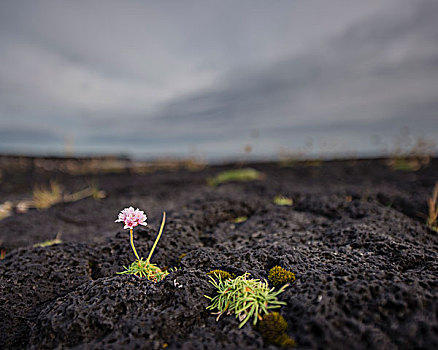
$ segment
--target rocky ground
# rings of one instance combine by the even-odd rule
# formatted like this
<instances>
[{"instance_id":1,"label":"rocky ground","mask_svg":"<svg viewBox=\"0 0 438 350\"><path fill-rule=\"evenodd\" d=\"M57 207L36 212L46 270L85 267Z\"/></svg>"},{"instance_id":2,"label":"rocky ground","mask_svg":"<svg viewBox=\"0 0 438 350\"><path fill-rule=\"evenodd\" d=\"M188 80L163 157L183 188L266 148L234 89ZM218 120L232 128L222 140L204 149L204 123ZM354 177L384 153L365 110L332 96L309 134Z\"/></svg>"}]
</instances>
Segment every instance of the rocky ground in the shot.
<instances>
[{"instance_id":1,"label":"rocky ground","mask_svg":"<svg viewBox=\"0 0 438 350\"><path fill-rule=\"evenodd\" d=\"M235 316L222 316L219 321L205 309L210 303L203 295L215 295L206 273L218 268L238 275L248 272L255 278L267 279L269 269L278 264L295 273L297 280L278 298L288 303L279 310L288 323L288 335L296 341L298 349L316 348L333 349L438 349L438 264L437 260L438 234L424 225L428 199L438 178L438 159L433 159L428 165L417 171L391 169L385 160L361 160L303 163L282 167L275 163L253 164L249 165L266 175L262 180L226 183L213 187L207 185L207 179L235 165L188 169L161 170L143 173L129 171L75 175L53 170L42 171L26 168L22 171L3 168L0 189L1 202L13 202L29 197L35 184L54 179L64 187L64 191L72 193L91 181L107 194L104 199L89 198L58 204L43 210L16 211L0 221L0 247L6 254L0 265L0 349L35 349L58 348L93 349L273 349L249 323L239 330ZM158 230L162 212L166 210L168 218L164 233L152 260L161 267L178 268L159 283L115 273L134 260L129 244L129 235L115 220L119 211L130 205L145 210L148 216L148 227L135 229L135 242L140 255L147 255ZM33 247L37 243L54 238L60 232L63 243L44 247ZM277 194L293 199L293 206L279 206L272 201ZM233 221L242 217L248 218L240 224Z\"/></svg>"}]
</instances>

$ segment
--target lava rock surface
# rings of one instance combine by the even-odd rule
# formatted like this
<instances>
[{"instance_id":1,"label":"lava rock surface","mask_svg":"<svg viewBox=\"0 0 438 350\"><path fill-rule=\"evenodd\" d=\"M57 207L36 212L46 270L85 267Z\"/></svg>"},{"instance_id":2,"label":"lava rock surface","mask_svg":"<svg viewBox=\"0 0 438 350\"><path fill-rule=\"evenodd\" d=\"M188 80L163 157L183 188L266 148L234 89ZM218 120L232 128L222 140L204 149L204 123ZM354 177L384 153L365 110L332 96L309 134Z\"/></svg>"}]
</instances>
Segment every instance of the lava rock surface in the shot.
<instances>
[{"instance_id":1,"label":"lava rock surface","mask_svg":"<svg viewBox=\"0 0 438 350\"><path fill-rule=\"evenodd\" d=\"M207 185L207 178L233 166L209 167L199 171L180 170L171 172L161 171L145 174L101 174L94 177L108 196L100 200L89 198L75 202L58 204L46 210L35 210L13 215L0 221L0 246L8 252L0 267L0 349L38 349L61 348L90 349L276 349L273 345L264 344L260 334L248 323L240 330L235 316L223 315L219 321L206 308L210 303L203 295L215 295L206 273L217 268L237 275L249 272L253 278L267 279L270 267L278 265L294 272L298 279L278 298L288 303L279 310L289 324L288 335L296 341L298 349L438 349L438 234L427 227L421 213L427 213L427 201L438 178L438 160L434 159L426 168L414 172L392 171L383 160L343 161L324 162L315 166L296 164L291 168L272 163L251 165L266 175L262 181L232 182L213 187ZM114 222L120 210L130 205L145 210L148 216L148 227L135 228L135 243L140 256L148 254L159 227L162 211L166 211L168 218L164 233L152 259L158 265L171 271L165 280L157 283L131 276L115 274L135 259L129 245L129 234ZM61 231L63 243L45 247L33 247L34 243L53 238ZM277 206L272 200L277 194L293 198L293 206ZM80 178L64 176L63 182L66 187L78 182ZM6 197L16 195L6 188L0 186L0 193ZM238 224L234 220L242 217L248 218Z\"/></svg>"}]
</instances>

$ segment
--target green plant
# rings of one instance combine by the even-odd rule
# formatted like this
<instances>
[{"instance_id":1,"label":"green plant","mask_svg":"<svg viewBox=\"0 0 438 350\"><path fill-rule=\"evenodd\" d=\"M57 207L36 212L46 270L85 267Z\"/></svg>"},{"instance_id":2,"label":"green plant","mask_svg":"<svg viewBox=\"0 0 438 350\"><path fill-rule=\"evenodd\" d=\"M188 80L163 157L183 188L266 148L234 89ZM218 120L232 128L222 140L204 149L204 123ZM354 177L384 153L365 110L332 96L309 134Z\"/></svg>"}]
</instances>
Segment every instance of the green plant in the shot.
<instances>
[{"instance_id":1,"label":"green plant","mask_svg":"<svg viewBox=\"0 0 438 350\"><path fill-rule=\"evenodd\" d=\"M428 207L429 211L428 212L427 225L432 229L436 231L438 231L438 221L437 223L438 215L438 181L435 185L433 192L432 197L428 199Z\"/></svg>"},{"instance_id":2,"label":"green plant","mask_svg":"<svg viewBox=\"0 0 438 350\"><path fill-rule=\"evenodd\" d=\"M292 272L285 269L280 266L277 265L270 269L268 276L269 281L271 282L273 286L277 287L281 285L295 281L295 276Z\"/></svg>"},{"instance_id":3,"label":"green plant","mask_svg":"<svg viewBox=\"0 0 438 350\"><path fill-rule=\"evenodd\" d=\"M135 275L139 277L145 277L149 280L156 282L163 280L169 273L165 270L161 270L158 266L147 261L143 260L143 258L139 258L139 259L132 263L128 267L124 266L122 267L126 270L118 273L119 274L126 274Z\"/></svg>"},{"instance_id":4,"label":"green plant","mask_svg":"<svg viewBox=\"0 0 438 350\"><path fill-rule=\"evenodd\" d=\"M224 171L218 174L213 178L207 180L209 186L215 187L223 183L234 181L245 182L245 181L260 180L266 176L264 174L254 169L250 168L244 168L242 169L230 170Z\"/></svg>"},{"instance_id":5,"label":"green plant","mask_svg":"<svg viewBox=\"0 0 438 350\"><path fill-rule=\"evenodd\" d=\"M207 275L212 276L220 276L222 280L231 279L235 277L234 273L233 275L226 271L216 269L208 272Z\"/></svg>"},{"instance_id":6,"label":"green plant","mask_svg":"<svg viewBox=\"0 0 438 350\"><path fill-rule=\"evenodd\" d=\"M232 314L234 313L241 323L239 324L239 328L243 327L253 316L253 326L257 321L262 319L261 314L270 312L268 310L281 307L287 303L282 301L278 301L277 296L283 292L287 285L274 292L275 287L270 289L266 281L263 282L258 279L248 279L250 273L246 273L233 279L222 279L220 274L215 276L217 280L211 276L209 276L211 284L217 289L217 293L215 297L205 296L212 302L206 309L211 310L217 309L217 321L223 313Z\"/></svg>"},{"instance_id":7,"label":"green plant","mask_svg":"<svg viewBox=\"0 0 438 350\"><path fill-rule=\"evenodd\" d=\"M274 197L274 204L278 205L279 206L290 206L293 204L293 200L292 199L281 195L278 195Z\"/></svg>"},{"instance_id":8,"label":"green plant","mask_svg":"<svg viewBox=\"0 0 438 350\"><path fill-rule=\"evenodd\" d=\"M159 232L148 256L146 260L139 257L134 244L133 233L133 228L139 225L147 226L146 220L147 218L143 211L130 207L124 209L119 213L118 218L115 222L124 222L124 229L130 229L130 243L135 256L138 259L128 266L129 267L123 266L126 271L118 272L118 274L128 274L135 275L139 277L145 277L149 280L156 282L160 281L166 277L169 273L167 270L163 270L154 264L149 262L161 236L165 223L167 213L163 212L163 217Z\"/></svg>"},{"instance_id":9,"label":"green plant","mask_svg":"<svg viewBox=\"0 0 438 350\"><path fill-rule=\"evenodd\" d=\"M61 232L60 234L59 232L55 238L56 239L48 240L38 243L34 244L33 247L46 247L51 246L53 245L62 243L61 236Z\"/></svg>"},{"instance_id":10,"label":"green plant","mask_svg":"<svg viewBox=\"0 0 438 350\"><path fill-rule=\"evenodd\" d=\"M0 260L3 260L4 259L6 255L6 251L5 249L1 249L0 252Z\"/></svg>"},{"instance_id":11,"label":"green plant","mask_svg":"<svg viewBox=\"0 0 438 350\"><path fill-rule=\"evenodd\" d=\"M246 216L240 216L242 217L238 217L234 219L233 218L233 222L237 224L242 223L248 220L248 217Z\"/></svg>"},{"instance_id":12,"label":"green plant","mask_svg":"<svg viewBox=\"0 0 438 350\"><path fill-rule=\"evenodd\" d=\"M284 317L277 312L270 312L272 313L265 314L262 319L257 325L257 329L261 334L263 339L266 344L279 346L284 347L294 347L296 344L294 340L288 336L286 332L288 327L287 321L284 318Z\"/></svg>"},{"instance_id":13,"label":"green plant","mask_svg":"<svg viewBox=\"0 0 438 350\"><path fill-rule=\"evenodd\" d=\"M388 164L391 169L397 171L401 171L412 172L417 171L421 168L421 164L419 160L415 158L405 157L407 158L399 157L394 157L388 161Z\"/></svg>"}]
</instances>

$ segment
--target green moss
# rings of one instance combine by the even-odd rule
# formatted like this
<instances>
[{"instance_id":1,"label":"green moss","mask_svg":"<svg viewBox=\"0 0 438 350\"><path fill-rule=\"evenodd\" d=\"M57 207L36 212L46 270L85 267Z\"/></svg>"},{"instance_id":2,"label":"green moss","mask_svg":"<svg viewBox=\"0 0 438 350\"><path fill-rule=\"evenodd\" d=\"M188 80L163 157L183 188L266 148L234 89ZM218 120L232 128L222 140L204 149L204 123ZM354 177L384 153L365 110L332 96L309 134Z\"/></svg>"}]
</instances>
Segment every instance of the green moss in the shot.
<instances>
[{"instance_id":1,"label":"green moss","mask_svg":"<svg viewBox=\"0 0 438 350\"><path fill-rule=\"evenodd\" d=\"M234 274L230 274L229 272L221 270L216 269L208 272L207 275L212 276L220 276L222 280L231 279L233 279Z\"/></svg>"},{"instance_id":2,"label":"green moss","mask_svg":"<svg viewBox=\"0 0 438 350\"><path fill-rule=\"evenodd\" d=\"M280 195L278 195L274 197L274 204L278 205L279 206L290 206L293 204L293 200L284 196Z\"/></svg>"},{"instance_id":3,"label":"green moss","mask_svg":"<svg viewBox=\"0 0 438 350\"><path fill-rule=\"evenodd\" d=\"M259 180L263 179L265 176L264 174L254 169L250 168L245 168L243 169L229 170L221 172L214 177L207 180L209 186L215 187L223 183L235 181L244 182L246 181Z\"/></svg>"},{"instance_id":4,"label":"green moss","mask_svg":"<svg viewBox=\"0 0 438 350\"><path fill-rule=\"evenodd\" d=\"M240 216L242 217L238 217L233 220L234 223L238 223L236 224L242 223L248 220L248 217L246 216Z\"/></svg>"},{"instance_id":5,"label":"green moss","mask_svg":"<svg viewBox=\"0 0 438 350\"><path fill-rule=\"evenodd\" d=\"M271 282L273 286L277 287L281 285L295 281L295 276L292 272L285 269L280 266L277 265L270 269L268 276L269 281Z\"/></svg>"},{"instance_id":6,"label":"green moss","mask_svg":"<svg viewBox=\"0 0 438 350\"><path fill-rule=\"evenodd\" d=\"M38 243L34 244L33 247L46 247L51 246L53 245L62 243L61 236L60 232L55 238L56 239L48 240Z\"/></svg>"},{"instance_id":7,"label":"green moss","mask_svg":"<svg viewBox=\"0 0 438 350\"><path fill-rule=\"evenodd\" d=\"M182 259L188 254L184 253L182 254L178 257L177 262L178 265L181 264Z\"/></svg>"},{"instance_id":8,"label":"green moss","mask_svg":"<svg viewBox=\"0 0 438 350\"><path fill-rule=\"evenodd\" d=\"M262 336L265 343L269 345L274 345L284 347L294 347L296 344L294 340L287 335L287 331L288 325L285 319L277 312L272 312L263 316L262 320L258 324L256 328Z\"/></svg>"},{"instance_id":9,"label":"green moss","mask_svg":"<svg viewBox=\"0 0 438 350\"><path fill-rule=\"evenodd\" d=\"M279 346L286 348L291 348L296 346L296 344L295 340L291 338L285 333L282 334L282 335L277 338L277 342L273 344Z\"/></svg>"},{"instance_id":10,"label":"green moss","mask_svg":"<svg viewBox=\"0 0 438 350\"><path fill-rule=\"evenodd\" d=\"M418 159L414 158L409 158L397 157L395 158L394 158L389 161L389 165L391 169L397 171L414 172L420 169L421 168L421 164Z\"/></svg>"}]
</instances>

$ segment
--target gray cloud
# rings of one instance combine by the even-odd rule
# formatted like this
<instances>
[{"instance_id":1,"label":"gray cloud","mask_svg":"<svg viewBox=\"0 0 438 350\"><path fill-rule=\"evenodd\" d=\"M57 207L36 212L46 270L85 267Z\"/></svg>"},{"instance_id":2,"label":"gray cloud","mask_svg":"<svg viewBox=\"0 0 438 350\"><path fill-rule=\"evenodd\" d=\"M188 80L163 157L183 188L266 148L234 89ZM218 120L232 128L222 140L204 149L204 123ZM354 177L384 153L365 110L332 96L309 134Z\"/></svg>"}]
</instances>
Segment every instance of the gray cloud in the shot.
<instances>
[{"instance_id":1,"label":"gray cloud","mask_svg":"<svg viewBox=\"0 0 438 350\"><path fill-rule=\"evenodd\" d=\"M406 125L419 135L438 137L436 118L438 94L438 3L432 0L344 1L321 1L300 2L280 1L274 5L263 2L187 2L175 4L107 1L28 1L1 3L0 8L0 38L7 48L0 53L0 135L13 122L37 121L48 133L73 135L80 149L108 151L136 152L140 146L154 152L180 153L190 145L199 145L208 155L240 152L242 145L249 142L258 143L255 153L274 154L281 147L297 148L307 138L329 138L350 140L348 147L365 152L370 150L369 138L376 133L387 139ZM21 141L17 131L17 137L9 136L8 142L19 145ZM258 129L260 136L256 141L249 135Z\"/></svg>"},{"instance_id":2,"label":"gray cloud","mask_svg":"<svg viewBox=\"0 0 438 350\"><path fill-rule=\"evenodd\" d=\"M274 63L264 69L235 72L215 88L180 99L166 105L156 117L156 122L167 120L172 123L207 123L218 119L232 124L234 128L247 129L249 120L254 127L267 128L273 124L279 129L286 127L290 130L319 129L332 125L336 128L373 127L377 130L384 125L410 124L437 129L438 125L432 121L437 112L438 70L438 29L435 25L435 16L438 12L438 3L422 2L419 6L400 18L394 18L382 15L352 26L320 50Z\"/></svg>"}]
</instances>

